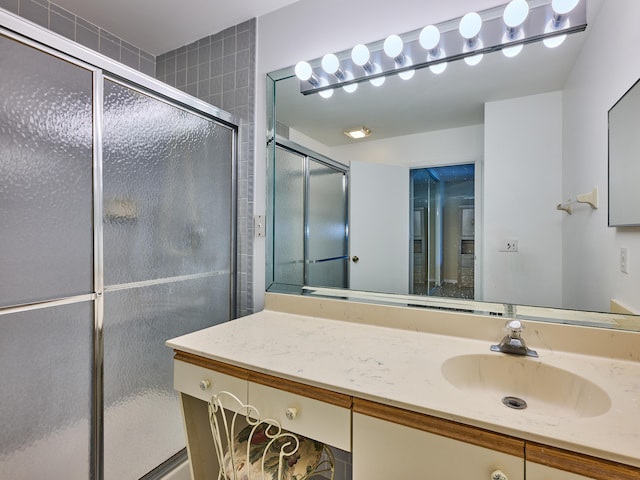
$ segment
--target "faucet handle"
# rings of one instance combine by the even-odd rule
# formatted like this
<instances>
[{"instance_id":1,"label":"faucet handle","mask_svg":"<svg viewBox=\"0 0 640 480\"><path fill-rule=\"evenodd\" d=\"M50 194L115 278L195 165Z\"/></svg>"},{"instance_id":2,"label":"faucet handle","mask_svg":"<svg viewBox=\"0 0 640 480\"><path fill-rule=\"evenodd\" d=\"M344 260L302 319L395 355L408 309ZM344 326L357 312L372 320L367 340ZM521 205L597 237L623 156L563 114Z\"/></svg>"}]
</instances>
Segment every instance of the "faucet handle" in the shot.
<instances>
[{"instance_id":1,"label":"faucet handle","mask_svg":"<svg viewBox=\"0 0 640 480\"><path fill-rule=\"evenodd\" d=\"M524 325L521 321L516 319L513 319L506 322L505 327L508 333L509 337L514 338L520 338L521 334L524 329Z\"/></svg>"}]
</instances>

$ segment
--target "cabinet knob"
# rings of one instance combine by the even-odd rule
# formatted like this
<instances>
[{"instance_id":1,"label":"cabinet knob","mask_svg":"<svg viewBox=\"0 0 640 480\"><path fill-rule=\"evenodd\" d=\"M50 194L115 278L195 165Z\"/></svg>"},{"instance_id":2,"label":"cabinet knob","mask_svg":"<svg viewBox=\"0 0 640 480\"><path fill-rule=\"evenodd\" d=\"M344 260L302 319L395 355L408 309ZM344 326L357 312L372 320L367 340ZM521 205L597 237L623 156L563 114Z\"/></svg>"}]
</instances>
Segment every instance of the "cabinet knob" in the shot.
<instances>
[{"instance_id":1,"label":"cabinet knob","mask_svg":"<svg viewBox=\"0 0 640 480\"><path fill-rule=\"evenodd\" d=\"M491 473L490 480L508 480L508 477L500 470L496 470Z\"/></svg>"},{"instance_id":2,"label":"cabinet knob","mask_svg":"<svg viewBox=\"0 0 640 480\"><path fill-rule=\"evenodd\" d=\"M204 391L208 389L211 385L211 382L208 380L204 379L200 381L199 386L202 391Z\"/></svg>"},{"instance_id":3,"label":"cabinet knob","mask_svg":"<svg viewBox=\"0 0 640 480\"><path fill-rule=\"evenodd\" d=\"M285 413L288 420L294 420L296 417L298 413L298 412L297 408L293 407L290 407L289 409L288 407Z\"/></svg>"}]
</instances>

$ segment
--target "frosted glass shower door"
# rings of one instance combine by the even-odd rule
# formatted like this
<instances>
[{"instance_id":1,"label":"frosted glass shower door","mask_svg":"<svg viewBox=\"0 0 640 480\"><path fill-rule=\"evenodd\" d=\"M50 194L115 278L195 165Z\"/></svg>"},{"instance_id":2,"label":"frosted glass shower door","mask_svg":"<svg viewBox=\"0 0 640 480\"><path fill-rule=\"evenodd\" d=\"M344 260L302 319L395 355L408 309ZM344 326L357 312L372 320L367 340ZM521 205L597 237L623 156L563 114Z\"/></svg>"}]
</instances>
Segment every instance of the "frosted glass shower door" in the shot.
<instances>
[{"instance_id":1,"label":"frosted glass shower door","mask_svg":"<svg viewBox=\"0 0 640 480\"><path fill-rule=\"evenodd\" d=\"M144 475L185 447L180 411L172 380L172 352L163 344L170 338L228 320L233 316L231 288L234 258L232 254L233 188L233 153L234 131L225 125L115 81L105 79L103 166L104 216L104 277L105 281L104 332L104 446L105 450L104 475L105 480L134 480Z\"/></svg>"},{"instance_id":2,"label":"frosted glass shower door","mask_svg":"<svg viewBox=\"0 0 640 480\"><path fill-rule=\"evenodd\" d=\"M308 270L305 285L343 288L348 287L347 279L348 257L347 227L348 217L347 207L346 176L345 172L308 158L309 179L307 200L308 232L307 244L308 248Z\"/></svg>"},{"instance_id":3,"label":"frosted glass shower door","mask_svg":"<svg viewBox=\"0 0 640 480\"><path fill-rule=\"evenodd\" d=\"M92 72L0 35L0 269L0 307L11 306L93 292L92 172L93 148L92 99Z\"/></svg>"},{"instance_id":4,"label":"frosted glass shower door","mask_svg":"<svg viewBox=\"0 0 640 480\"><path fill-rule=\"evenodd\" d=\"M274 164L273 233L274 238L273 247L274 282L279 284L299 286L304 284L304 230L305 174L305 156L280 147L276 147L276 155Z\"/></svg>"},{"instance_id":5,"label":"frosted glass shower door","mask_svg":"<svg viewBox=\"0 0 640 480\"><path fill-rule=\"evenodd\" d=\"M93 251L92 166L93 162L92 71L0 35L0 479L21 480L44 479L86 480L90 478L91 428L92 335L94 322L93 293Z\"/></svg>"}]
</instances>

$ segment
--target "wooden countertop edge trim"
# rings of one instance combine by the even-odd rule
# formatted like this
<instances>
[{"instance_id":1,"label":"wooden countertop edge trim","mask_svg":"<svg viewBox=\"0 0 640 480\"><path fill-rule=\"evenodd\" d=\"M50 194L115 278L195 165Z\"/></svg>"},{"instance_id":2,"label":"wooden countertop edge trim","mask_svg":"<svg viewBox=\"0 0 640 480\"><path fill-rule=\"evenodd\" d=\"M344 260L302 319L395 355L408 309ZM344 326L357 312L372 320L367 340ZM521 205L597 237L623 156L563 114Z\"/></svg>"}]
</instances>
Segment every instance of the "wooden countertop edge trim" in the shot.
<instances>
[{"instance_id":1,"label":"wooden countertop edge trim","mask_svg":"<svg viewBox=\"0 0 640 480\"><path fill-rule=\"evenodd\" d=\"M206 358L193 354L175 350L174 360L181 361L212 370L221 373L242 379L243 380L248 380L249 374L249 370Z\"/></svg>"},{"instance_id":2,"label":"wooden countertop edge trim","mask_svg":"<svg viewBox=\"0 0 640 480\"><path fill-rule=\"evenodd\" d=\"M332 391L306 385L277 377L255 372L250 372L249 377L249 381L295 394L327 403L333 405L349 409L351 408L353 400L351 396Z\"/></svg>"},{"instance_id":3,"label":"wooden countertop edge trim","mask_svg":"<svg viewBox=\"0 0 640 480\"><path fill-rule=\"evenodd\" d=\"M528 461L561 470L599 480L638 480L640 477L640 469L611 461L557 448L531 442L526 442L526 457Z\"/></svg>"},{"instance_id":4,"label":"wooden countertop edge trim","mask_svg":"<svg viewBox=\"0 0 640 480\"><path fill-rule=\"evenodd\" d=\"M327 403L333 405L345 408L350 409L352 405L352 397L344 394L320 388L307 385L293 381L253 371L189 353L180 351L175 351L174 359L206 368L225 374L266 386Z\"/></svg>"},{"instance_id":5,"label":"wooden countertop edge trim","mask_svg":"<svg viewBox=\"0 0 640 480\"><path fill-rule=\"evenodd\" d=\"M353 406L353 412L362 414L449 438L515 456L520 458L524 458L525 449L523 440L474 427L420 413L414 412L361 399L354 397Z\"/></svg>"}]
</instances>

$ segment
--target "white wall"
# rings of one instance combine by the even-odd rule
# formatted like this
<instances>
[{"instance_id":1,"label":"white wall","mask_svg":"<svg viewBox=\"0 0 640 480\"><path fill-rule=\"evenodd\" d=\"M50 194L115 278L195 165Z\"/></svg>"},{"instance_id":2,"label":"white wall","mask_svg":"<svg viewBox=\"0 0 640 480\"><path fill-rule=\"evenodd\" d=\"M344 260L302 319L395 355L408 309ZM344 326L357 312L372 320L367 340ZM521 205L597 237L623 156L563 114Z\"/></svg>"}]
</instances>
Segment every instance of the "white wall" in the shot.
<instances>
[{"instance_id":1,"label":"white wall","mask_svg":"<svg viewBox=\"0 0 640 480\"><path fill-rule=\"evenodd\" d=\"M485 107L484 206L484 267L483 276L484 300L508 302L529 305L562 306L562 213L554 208L562 199L562 92L544 94L487 103ZM509 239L518 240L518 252L509 253L499 251Z\"/></svg>"},{"instance_id":2,"label":"white wall","mask_svg":"<svg viewBox=\"0 0 640 480\"><path fill-rule=\"evenodd\" d=\"M586 44L573 69L564 91L564 156L563 189L564 198L588 192L596 185L599 189L599 210L592 210L588 207L576 208L571 216L564 219L564 302L567 307L578 305L586 309L608 310L610 298L615 298L640 313L640 228L608 228L607 223L608 128L607 112L613 105L640 77L637 47L640 43L640 30L637 26L637 20L640 16L640 3L636 0L606 0L594 23L589 26ZM629 251L630 270L628 275L619 271L619 247L627 247Z\"/></svg>"},{"instance_id":3,"label":"white wall","mask_svg":"<svg viewBox=\"0 0 640 480\"><path fill-rule=\"evenodd\" d=\"M320 3L314 0L300 0L292 5L258 18L257 54L256 137L255 188L254 214L264 214L266 210L266 73L295 65L298 61L318 58L328 52L346 50L356 44L376 41L392 33L401 33L417 29L431 23L437 23L461 16L471 10L482 10L504 4L504 0L457 0L451 3L440 0L397 0L393 2L366 2L362 0L325 0ZM265 239L254 239L254 304L256 311L262 309L265 284Z\"/></svg>"}]
</instances>

